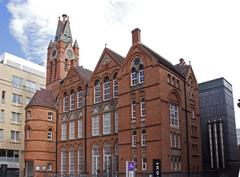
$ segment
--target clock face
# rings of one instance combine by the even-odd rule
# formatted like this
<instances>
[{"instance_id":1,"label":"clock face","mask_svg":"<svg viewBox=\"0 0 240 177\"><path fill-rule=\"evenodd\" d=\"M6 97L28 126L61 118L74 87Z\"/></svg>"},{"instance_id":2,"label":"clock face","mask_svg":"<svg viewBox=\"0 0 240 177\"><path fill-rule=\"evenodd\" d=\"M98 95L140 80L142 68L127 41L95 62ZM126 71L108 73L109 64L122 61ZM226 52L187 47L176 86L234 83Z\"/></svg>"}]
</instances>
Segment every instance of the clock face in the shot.
<instances>
[{"instance_id":1,"label":"clock face","mask_svg":"<svg viewBox=\"0 0 240 177\"><path fill-rule=\"evenodd\" d=\"M73 58L73 51L70 49L67 50L67 55L69 58L69 59Z\"/></svg>"}]
</instances>

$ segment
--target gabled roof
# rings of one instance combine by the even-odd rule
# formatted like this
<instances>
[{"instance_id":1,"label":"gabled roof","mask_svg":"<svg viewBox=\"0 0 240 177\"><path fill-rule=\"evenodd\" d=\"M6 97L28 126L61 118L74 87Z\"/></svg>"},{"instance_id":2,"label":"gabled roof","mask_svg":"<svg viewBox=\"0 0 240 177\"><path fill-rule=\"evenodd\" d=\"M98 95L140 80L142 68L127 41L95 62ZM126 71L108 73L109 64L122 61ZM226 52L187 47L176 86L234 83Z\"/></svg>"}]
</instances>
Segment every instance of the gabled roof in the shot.
<instances>
[{"instance_id":1,"label":"gabled roof","mask_svg":"<svg viewBox=\"0 0 240 177\"><path fill-rule=\"evenodd\" d=\"M151 49L145 45L141 43L139 45L143 47L145 49L153 56L154 56L154 57L157 61L159 63L163 65L173 71L177 74L183 77L185 76L170 62L161 56Z\"/></svg>"},{"instance_id":2,"label":"gabled roof","mask_svg":"<svg viewBox=\"0 0 240 177\"><path fill-rule=\"evenodd\" d=\"M38 91L36 92L27 106L27 107L34 106L41 106L49 108L56 109L55 104L55 103L54 97L51 91L44 89L40 90L36 90Z\"/></svg>"},{"instance_id":3,"label":"gabled roof","mask_svg":"<svg viewBox=\"0 0 240 177\"><path fill-rule=\"evenodd\" d=\"M123 63L124 59L124 57L123 57L117 53L112 50L108 48L105 49L121 64Z\"/></svg>"},{"instance_id":4,"label":"gabled roof","mask_svg":"<svg viewBox=\"0 0 240 177\"><path fill-rule=\"evenodd\" d=\"M87 69L82 67L83 66L76 66L76 68L75 66L76 70L80 76L85 82L89 82L91 77L93 73L93 72Z\"/></svg>"}]
</instances>

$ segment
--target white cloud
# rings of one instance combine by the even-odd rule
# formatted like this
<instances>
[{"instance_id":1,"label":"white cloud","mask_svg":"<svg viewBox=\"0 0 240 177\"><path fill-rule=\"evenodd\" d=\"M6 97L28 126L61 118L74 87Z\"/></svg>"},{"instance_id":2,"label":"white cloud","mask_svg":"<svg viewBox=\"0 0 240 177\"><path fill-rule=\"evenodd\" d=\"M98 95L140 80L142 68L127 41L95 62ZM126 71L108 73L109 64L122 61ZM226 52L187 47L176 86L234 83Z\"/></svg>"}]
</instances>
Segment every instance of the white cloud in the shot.
<instances>
[{"instance_id":1,"label":"white cloud","mask_svg":"<svg viewBox=\"0 0 240 177\"><path fill-rule=\"evenodd\" d=\"M38 63L42 60L46 58L47 45L55 34L57 23L57 17L63 13L69 14L73 37L78 40L80 49L80 64L90 69L94 69L106 42L108 47L125 56L131 44L131 30L138 26L142 32L142 42L173 63L177 63L179 58L183 57L187 60L190 60L194 68L198 81L201 82L219 77L225 77L229 82L233 84L235 100L235 104L240 95L239 91L240 85L238 75L239 65L235 63L240 59L239 45L240 37L240 27L238 18L240 15L238 0L229 1L215 0L210 1L206 0L199 1L185 0L179 1L172 0L158 1L154 0L150 1L111 1L107 0L97 1L78 1L70 0L66 1L54 0L49 1L45 0L10 0L8 7L12 15L10 28L12 33L21 44L23 50L29 59ZM235 106L236 118L240 117L240 109ZM238 127L240 127L240 120L236 119Z\"/></svg>"}]
</instances>

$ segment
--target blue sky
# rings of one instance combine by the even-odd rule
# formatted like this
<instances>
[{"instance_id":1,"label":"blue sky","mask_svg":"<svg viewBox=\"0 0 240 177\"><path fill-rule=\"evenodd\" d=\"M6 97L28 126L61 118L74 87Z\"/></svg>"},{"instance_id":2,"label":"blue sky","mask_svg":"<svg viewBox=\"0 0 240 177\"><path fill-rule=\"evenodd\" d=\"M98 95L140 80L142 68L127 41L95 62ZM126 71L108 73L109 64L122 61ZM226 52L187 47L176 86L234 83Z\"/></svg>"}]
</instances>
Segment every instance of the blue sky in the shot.
<instances>
[{"instance_id":1,"label":"blue sky","mask_svg":"<svg viewBox=\"0 0 240 177\"><path fill-rule=\"evenodd\" d=\"M78 40L80 51L80 64L89 69L93 70L103 50L105 45L125 57L131 45L131 31L137 27L141 29L141 34L142 42L149 47L174 64L178 63L180 58L184 58L187 64L190 60L197 79L199 83L221 77L226 79L233 85L233 90L236 120L237 127L240 127L240 109L236 106L237 100L240 96L239 64L240 54L239 50L240 46L240 25L239 21L240 13L240 0L203 0L199 1L185 0L105 0L98 1L74 0L8 0L0 0L0 53L4 52L8 52L32 61L36 63L40 63L46 59L47 47L50 41L55 35L58 17L65 13L69 16L73 38Z\"/></svg>"},{"instance_id":2,"label":"blue sky","mask_svg":"<svg viewBox=\"0 0 240 177\"><path fill-rule=\"evenodd\" d=\"M16 38L13 37L10 33L9 27L10 17L11 15L7 9L6 4L6 0L0 0L0 22L1 27L0 34L0 42L1 40L0 49L0 54L4 52L7 52L23 58L25 58L25 54L22 52L21 47Z\"/></svg>"}]
</instances>

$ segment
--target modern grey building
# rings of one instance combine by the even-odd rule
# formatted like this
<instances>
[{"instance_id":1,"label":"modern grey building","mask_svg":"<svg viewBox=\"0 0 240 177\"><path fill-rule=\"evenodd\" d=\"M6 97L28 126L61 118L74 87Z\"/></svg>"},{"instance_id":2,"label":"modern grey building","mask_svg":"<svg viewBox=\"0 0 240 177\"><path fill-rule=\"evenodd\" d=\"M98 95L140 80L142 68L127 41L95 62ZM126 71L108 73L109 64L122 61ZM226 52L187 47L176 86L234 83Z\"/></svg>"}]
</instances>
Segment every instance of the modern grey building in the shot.
<instances>
[{"instance_id":1,"label":"modern grey building","mask_svg":"<svg viewBox=\"0 0 240 177\"><path fill-rule=\"evenodd\" d=\"M232 164L238 161L237 148L237 143L236 130L234 108L233 100L232 87L230 83L226 79L222 78L217 79L213 80L202 83L199 84L200 108L201 125L202 133L202 146L203 170L222 170L230 168Z\"/></svg>"}]
</instances>

